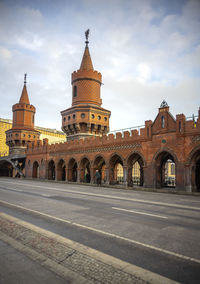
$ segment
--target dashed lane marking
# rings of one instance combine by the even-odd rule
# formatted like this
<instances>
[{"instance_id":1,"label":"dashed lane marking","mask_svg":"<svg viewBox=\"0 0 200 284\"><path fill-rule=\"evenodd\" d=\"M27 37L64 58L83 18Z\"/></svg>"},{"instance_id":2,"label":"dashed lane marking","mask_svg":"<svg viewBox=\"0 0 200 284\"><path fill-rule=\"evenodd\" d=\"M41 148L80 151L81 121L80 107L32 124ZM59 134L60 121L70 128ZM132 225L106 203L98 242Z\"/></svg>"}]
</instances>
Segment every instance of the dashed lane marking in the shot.
<instances>
[{"instance_id":1,"label":"dashed lane marking","mask_svg":"<svg viewBox=\"0 0 200 284\"><path fill-rule=\"evenodd\" d=\"M0 204L3 205L10 207L15 208L32 213L36 215L42 216L51 219L65 223L81 228L89 230L104 235L121 240L143 247L162 253L175 257L185 260L193 262L200 264L200 259L198 259L190 257L164 249L160 248L150 245L134 240L111 233L107 232L94 228L84 225L73 222L47 214L42 212L23 207L21 206L6 202L7 201L0 200Z\"/></svg>"},{"instance_id":2,"label":"dashed lane marking","mask_svg":"<svg viewBox=\"0 0 200 284\"><path fill-rule=\"evenodd\" d=\"M168 218L167 216L163 216L149 213L142 212L133 210L124 209L122 208L112 207L112 209L121 211L128 212L132 213L137 214L145 215L159 218L168 219Z\"/></svg>"}]
</instances>

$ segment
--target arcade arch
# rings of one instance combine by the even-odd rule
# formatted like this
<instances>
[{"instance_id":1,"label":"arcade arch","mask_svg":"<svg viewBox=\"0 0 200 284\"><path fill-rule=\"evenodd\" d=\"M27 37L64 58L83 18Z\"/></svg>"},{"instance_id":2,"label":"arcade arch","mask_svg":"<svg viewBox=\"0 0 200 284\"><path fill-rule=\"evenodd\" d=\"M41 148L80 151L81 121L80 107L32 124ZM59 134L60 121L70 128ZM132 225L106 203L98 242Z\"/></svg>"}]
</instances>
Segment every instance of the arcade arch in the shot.
<instances>
[{"instance_id":1,"label":"arcade arch","mask_svg":"<svg viewBox=\"0 0 200 284\"><path fill-rule=\"evenodd\" d=\"M53 160L51 160L50 162L49 160L48 167L48 179L51 180L55 180L55 164Z\"/></svg>"},{"instance_id":2,"label":"arcade arch","mask_svg":"<svg viewBox=\"0 0 200 284\"><path fill-rule=\"evenodd\" d=\"M144 165L144 161L141 155L137 153L132 153L127 160L128 176L128 186L138 185L139 186L143 186L144 179L143 170Z\"/></svg>"},{"instance_id":3,"label":"arcade arch","mask_svg":"<svg viewBox=\"0 0 200 284\"><path fill-rule=\"evenodd\" d=\"M91 165L89 159L86 157L85 157L81 159L80 164L80 182L83 182L90 183L91 179Z\"/></svg>"},{"instance_id":4,"label":"arcade arch","mask_svg":"<svg viewBox=\"0 0 200 284\"><path fill-rule=\"evenodd\" d=\"M5 161L1 161L0 164L0 176L12 177L13 175L13 168L12 164L7 161L3 160Z\"/></svg>"},{"instance_id":5,"label":"arcade arch","mask_svg":"<svg viewBox=\"0 0 200 284\"><path fill-rule=\"evenodd\" d=\"M57 167L57 180L60 181L65 181L66 179L66 168L65 163L63 159L59 160Z\"/></svg>"},{"instance_id":6,"label":"arcade arch","mask_svg":"<svg viewBox=\"0 0 200 284\"><path fill-rule=\"evenodd\" d=\"M33 164L32 174L32 178L39 178L39 164L36 160Z\"/></svg>"},{"instance_id":7,"label":"arcade arch","mask_svg":"<svg viewBox=\"0 0 200 284\"><path fill-rule=\"evenodd\" d=\"M123 183L124 179L123 162L122 158L117 154L114 154L111 158L109 162L109 167L110 171L109 176L110 184L116 184Z\"/></svg>"},{"instance_id":8,"label":"arcade arch","mask_svg":"<svg viewBox=\"0 0 200 284\"><path fill-rule=\"evenodd\" d=\"M97 156L94 161L93 167L94 169L94 173L95 173L97 169L100 173L101 175L101 179L104 183L106 180L106 172L105 167L106 169L105 159L101 156Z\"/></svg>"},{"instance_id":9,"label":"arcade arch","mask_svg":"<svg viewBox=\"0 0 200 284\"><path fill-rule=\"evenodd\" d=\"M68 178L67 176L68 181L75 182L77 182L77 168L78 168L76 160L73 158L72 157L69 161L68 166L68 174L67 172Z\"/></svg>"},{"instance_id":10,"label":"arcade arch","mask_svg":"<svg viewBox=\"0 0 200 284\"><path fill-rule=\"evenodd\" d=\"M155 178L156 188L169 187L176 187L176 164L175 159L173 155L167 151L162 151L164 152L159 153L156 158L155 161Z\"/></svg>"},{"instance_id":11,"label":"arcade arch","mask_svg":"<svg viewBox=\"0 0 200 284\"><path fill-rule=\"evenodd\" d=\"M193 154L191 160L190 164L191 164L191 188L194 193L196 191L200 192L200 149L197 149Z\"/></svg>"}]
</instances>

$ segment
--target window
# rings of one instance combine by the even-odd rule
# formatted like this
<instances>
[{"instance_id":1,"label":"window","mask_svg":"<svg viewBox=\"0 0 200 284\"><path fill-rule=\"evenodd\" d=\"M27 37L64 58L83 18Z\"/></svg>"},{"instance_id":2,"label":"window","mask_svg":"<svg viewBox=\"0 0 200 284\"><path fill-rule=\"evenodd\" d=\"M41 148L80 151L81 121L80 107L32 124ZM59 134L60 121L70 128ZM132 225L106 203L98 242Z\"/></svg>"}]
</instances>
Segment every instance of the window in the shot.
<instances>
[{"instance_id":1,"label":"window","mask_svg":"<svg viewBox=\"0 0 200 284\"><path fill-rule=\"evenodd\" d=\"M74 86L73 89L73 97L76 97L77 95L77 86Z\"/></svg>"},{"instance_id":2,"label":"window","mask_svg":"<svg viewBox=\"0 0 200 284\"><path fill-rule=\"evenodd\" d=\"M104 117L104 121L107 121L107 117Z\"/></svg>"},{"instance_id":3,"label":"window","mask_svg":"<svg viewBox=\"0 0 200 284\"><path fill-rule=\"evenodd\" d=\"M66 121L66 117L64 117L63 119L64 123Z\"/></svg>"},{"instance_id":4,"label":"window","mask_svg":"<svg viewBox=\"0 0 200 284\"><path fill-rule=\"evenodd\" d=\"M34 123L34 115L33 113L32 119L32 123Z\"/></svg>"},{"instance_id":5,"label":"window","mask_svg":"<svg viewBox=\"0 0 200 284\"><path fill-rule=\"evenodd\" d=\"M179 132L181 132L181 121L179 121Z\"/></svg>"},{"instance_id":6,"label":"window","mask_svg":"<svg viewBox=\"0 0 200 284\"><path fill-rule=\"evenodd\" d=\"M98 119L99 120L101 120L101 116L99 114Z\"/></svg>"},{"instance_id":7,"label":"window","mask_svg":"<svg viewBox=\"0 0 200 284\"><path fill-rule=\"evenodd\" d=\"M93 114L91 116L93 120L95 117L95 115Z\"/></svg>"},{"instance_id":8,"label":"window","mask_svg":"<svg viewBox=\"0 0 200 284\"><path fill-rule=\"evenodd\" d=\"M147 129L147 137L149 137L149 126Z\"/></svg>"},{"instance_id":9,"label":"window","mask_svg":"<svg viewBox=\"0 0 200 284\"><path fill-rule=\"evenodd\" d=\"M77 118L76 117L75 113L74 115L73 113L73 119Z\"/></svg>"},{"instance_id":10,"label":"window","mask_svg":"<svg viewBox=\"0 0 200 284\"><path fill-rule=\"evenodd\" d=\"M68 115L68 122L71 118L70 115L69 117Z\"/></svg>"},{"instance_id":11,"label":"window","mask_svg":"<svg viewBox=\"0 0 200 284\"><path fill-rule=\"evenodd\" d=\"M161 127L164 128L165 128L165 117L163 115L161 118Z\"/></svg>"},{"instance_id":12,"label":"window","mask_svg":"<svg viewBox=\"0 0 200 284\"><path fill-rule=\"evenodd\" d=\"M85 118L85 114L83 113L81 113L81 118Z\"/></svg>"}]
</instances>

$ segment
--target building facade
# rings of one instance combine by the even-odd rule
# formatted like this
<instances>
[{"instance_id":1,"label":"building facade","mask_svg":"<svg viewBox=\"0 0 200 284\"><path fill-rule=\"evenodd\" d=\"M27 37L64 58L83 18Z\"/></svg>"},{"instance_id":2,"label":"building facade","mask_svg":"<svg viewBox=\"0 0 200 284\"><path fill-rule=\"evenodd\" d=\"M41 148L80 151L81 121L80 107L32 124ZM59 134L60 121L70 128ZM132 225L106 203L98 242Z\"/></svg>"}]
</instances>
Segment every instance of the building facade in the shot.
<instances>
[{"instance_id":1,"label":"building facade","mask_svg":"<svg viewBox=\"0 0 200 284\"><path fill-rule=\"evenodd\" d=\"M122 184L127 187L142 186L148 188L165 188L173 187L177 190L181 190L190 192L200 191L200 111L199 109L197 120L191 119L187 120L184 114L177 114L175 118L170 112L170 108L164 100L158 109L158 113L154 121L149 120L145 122L145 126L140 131L136 130L121 132L114 134L108 134L110 111L101 108L100 89L101 77L98 72L93 70L93 66L88 47L88 42L86 45L80 69L72 74L72 106L61 112L62 118L62 128L67 135L67 141L63 143L49 144L48 139L34 141L27 143L26 155L25 172L26 177L72 182L83 182L94 183L96 169L101 173L102 184Z\"/></svg>"}]
</instances>

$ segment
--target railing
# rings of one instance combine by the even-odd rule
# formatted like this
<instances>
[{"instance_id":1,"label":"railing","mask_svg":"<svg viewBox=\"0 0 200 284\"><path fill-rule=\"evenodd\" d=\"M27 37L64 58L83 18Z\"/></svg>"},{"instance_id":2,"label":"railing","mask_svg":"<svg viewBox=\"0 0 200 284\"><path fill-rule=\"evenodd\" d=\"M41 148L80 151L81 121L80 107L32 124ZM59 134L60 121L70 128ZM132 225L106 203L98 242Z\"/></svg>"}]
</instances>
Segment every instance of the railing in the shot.
<instances>
[{"instance_id":1,"label":"railing","mask_svg":"<svg viewBox=\"0 0 200 284\"><path fill-rule=\"evenodd\" d=\"M108 135L111 134L117 135L116 134L117 132L121 132L122 134L122 136L124 132L127 131L131 132L133 130L138 130L138 134L140 134L140 129L145 127L145 125L139 125L141 126L137 126L126 128L115 130L109 132Z\"/></svg>"}]
</instances>

